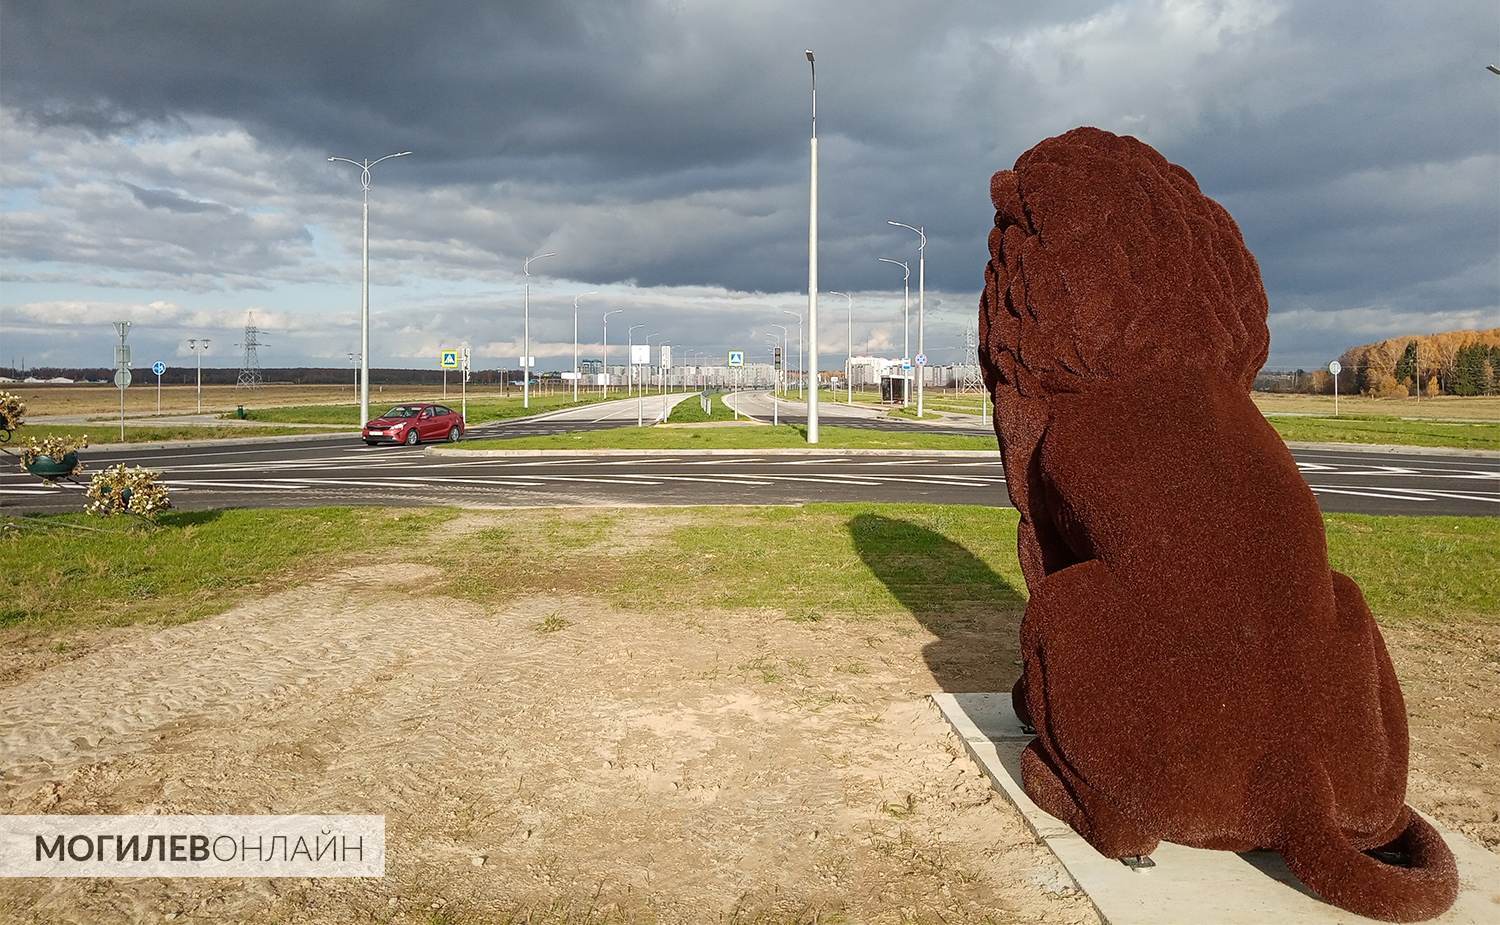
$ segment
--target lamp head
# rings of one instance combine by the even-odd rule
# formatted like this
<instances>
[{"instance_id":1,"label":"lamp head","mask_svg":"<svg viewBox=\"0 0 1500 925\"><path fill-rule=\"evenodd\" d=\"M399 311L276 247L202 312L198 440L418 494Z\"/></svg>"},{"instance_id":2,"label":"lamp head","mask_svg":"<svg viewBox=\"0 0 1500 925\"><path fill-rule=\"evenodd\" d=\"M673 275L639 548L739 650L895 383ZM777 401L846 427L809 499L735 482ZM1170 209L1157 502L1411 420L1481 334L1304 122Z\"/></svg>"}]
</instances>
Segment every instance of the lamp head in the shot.
<instances>
[{"instance_id":1,"label":"lamp head","mask_svg":"<svg viewBox=\"0 0 1500 925\"><path fill-rule=\"evenodd\" d=\"M813 50L807 49L805 52L806 59L810 62L814 62L815 58Z\"/></svg>"}]
</instances>

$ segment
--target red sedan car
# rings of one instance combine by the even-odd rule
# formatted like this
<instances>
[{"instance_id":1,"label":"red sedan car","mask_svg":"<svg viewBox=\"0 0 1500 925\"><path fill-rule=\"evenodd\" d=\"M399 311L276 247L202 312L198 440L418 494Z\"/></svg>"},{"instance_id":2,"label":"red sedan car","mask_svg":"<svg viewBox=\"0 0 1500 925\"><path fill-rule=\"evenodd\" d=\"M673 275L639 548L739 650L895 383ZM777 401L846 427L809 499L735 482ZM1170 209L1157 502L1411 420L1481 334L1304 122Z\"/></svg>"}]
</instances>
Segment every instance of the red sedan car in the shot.
<instances>
[{"instance_id":1,"label":"red sedan car","mask_svg":"<svg viewBox=\"0 0 1500 925\"><path fill-rule=\"evenodd\" d=\"M411 446L423 441L445 439L451 442L461 438L465 430L465 422L460 414L445 406L432 403L410 403L396 406L365 425L361 434L367 444L388 443L403 443Z\"/></svg>"}]
</instances>

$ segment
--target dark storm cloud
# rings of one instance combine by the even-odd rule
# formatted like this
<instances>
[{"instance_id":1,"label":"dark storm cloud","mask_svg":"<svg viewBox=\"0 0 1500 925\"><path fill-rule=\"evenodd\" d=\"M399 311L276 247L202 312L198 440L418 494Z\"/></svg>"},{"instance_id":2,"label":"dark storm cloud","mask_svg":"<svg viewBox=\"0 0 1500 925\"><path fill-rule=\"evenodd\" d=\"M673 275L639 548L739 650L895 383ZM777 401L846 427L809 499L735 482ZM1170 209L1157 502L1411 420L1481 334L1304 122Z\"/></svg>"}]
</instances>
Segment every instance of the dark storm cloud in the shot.
<instances>
[{"instance_id":1,"label":"dark storm cloud","mask_svg":"<svg viewBox=\"0 0 1500 925\"><path fill-rule=\"evenodd\" d=\"M214 211L228 211L227 207L216 203L191 199L165 189L148 189L127 182L123 184L140 204L149 208L159 208L174 212L185 213L194 213Z\"/></svg>"},{"instance_id":2,"label":"dark storm cloud","mask_svg":"<svg viewBox=\"0 0 1500 925\"><path fill-rule=\"evenodd\" d=\"M890 218L928 226L929 287L963 294L977 289L990 217L987 178L1041 138L1084 122L1140 136L1189 169L1235 214L1261 262L1275 311L1340 310L1366 305L1438 312L1496 305L1500 219L1494 138L1500 137L1500 80L1482 71L1498 21L1490 2L1453 3L1436 16L1422 4L1345 2L950 3L642 2L576 0L550 3L8 3L0 71L4 107L39 130L81 129L116 140L210 122L244 128L259 160L281 151L283 174L257 173L265 202L303 211L237 252L239 273L303 274L292 255L307 255L305 225L351 222L354 177L317 162L321 152L357 157L412 147L418 154L378 177L383 241L400 270L450 278L508 266L542 243L563 252L552 271L589 284L716 285L744 291L795 291L805 283L807 45L819 50L823 279L828 287L897 290L900 279L875 256L913 256L911 236L883 224ZM183 179L203 165L182 157L173 176L137 177L132 196L152 212L222 201L219 193ZM183 272L204 253L194 239L137 255L163 272ZM216 246L247 222L239 201L212 229ZM31 250L65 262L66 237ZM103 259L85 230L76 259Z\"/></svg>"}]
</instances>

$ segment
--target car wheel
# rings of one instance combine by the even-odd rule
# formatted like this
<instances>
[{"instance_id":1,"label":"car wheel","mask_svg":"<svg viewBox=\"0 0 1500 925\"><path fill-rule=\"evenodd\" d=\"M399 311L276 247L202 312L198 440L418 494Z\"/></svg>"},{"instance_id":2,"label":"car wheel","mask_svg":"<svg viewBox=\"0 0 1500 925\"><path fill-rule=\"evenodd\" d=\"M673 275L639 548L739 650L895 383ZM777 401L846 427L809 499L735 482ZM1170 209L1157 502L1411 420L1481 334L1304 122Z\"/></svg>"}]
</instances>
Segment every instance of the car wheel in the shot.
<instances>
[{"instance_id":1,"label":"car wheel","mask_svg":"<svg viewBox=\"0 0 1500 925\"><path fill-rule=\"evenodd\" d=\"M418 432L414 426L408 433L404 443L409 446L413 446L417 444L419 439Z\"/></svg>"},{"instance_id":2,"label":"car wheel","mask_svg":"<svg viewBox=\"0 0 1500 925\"><path fill-rule=\"evenodd\" d=\"M457 442L460 437L460 429L455 425L450 428L448 435L448 442Z\"/></svg>"}]
</instances>

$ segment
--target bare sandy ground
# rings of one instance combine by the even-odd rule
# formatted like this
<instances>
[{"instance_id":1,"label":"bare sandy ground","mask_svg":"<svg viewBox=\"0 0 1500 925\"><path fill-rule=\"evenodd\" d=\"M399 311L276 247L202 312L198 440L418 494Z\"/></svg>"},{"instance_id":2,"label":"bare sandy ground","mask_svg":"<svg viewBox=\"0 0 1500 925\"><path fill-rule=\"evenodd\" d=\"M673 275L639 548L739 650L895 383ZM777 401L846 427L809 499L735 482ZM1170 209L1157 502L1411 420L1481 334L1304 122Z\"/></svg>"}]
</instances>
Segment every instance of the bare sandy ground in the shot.
<instances>
[{"instance_id":1,"label":"bare sandy ground","mask_svg":"<svg viewBox=\"0 0 1500 925\"><path fill-rule=\"evenodd\" d=\"M390 855L384 880L0 880L0 920L22 922L176 921L335 922L1097 922L1089 903L966 758L924 696L932 690L1005 690L1016 671L1013 625L985 634L960 621L939 640L911 619L792 621L776 613L632 613L587 595L514 597L499 588L487 605L424 596L437 568L411 561L359 565L194 624L112 632L98 649L0 685L0 813L373 813L386 815ZM1500 852L1500 629L1468 625L1458 629L1403 627L1386 631L1413 715L1411 802Z\"/></svg>"},{"instance_id":2,"label":"bare sandy ground","mask_svg":"<svg viewBox=\"0 0 1500 925\"><path fill-rule=\"evenodd\" d=\"M493 609L419 596L431 568L411 564L356 568L202 622L128 637L0 690L1 811L12 813L383 813L391 855L384 881L0 880L0 920L26 922L140 920L326 922L443 921L801 921L1094 922L1092 908L960 751L924 695L935 687L920 650L932 637L879 624L801 624L770 614L631 615L585 599L530 598ZM552 613L572 622L553 633L537 628Z\"/></svg>"}]
</instances>

